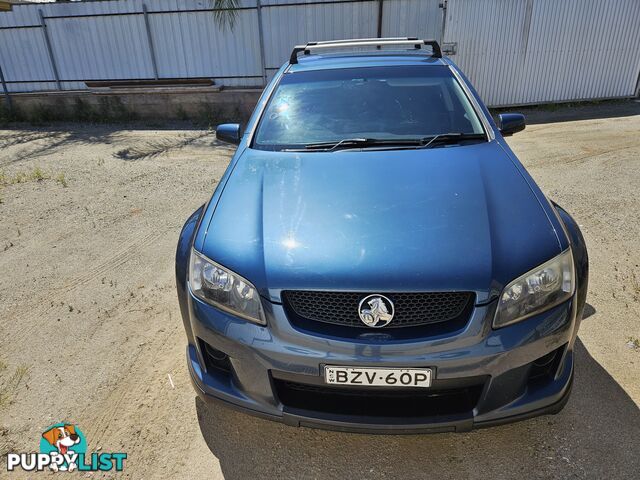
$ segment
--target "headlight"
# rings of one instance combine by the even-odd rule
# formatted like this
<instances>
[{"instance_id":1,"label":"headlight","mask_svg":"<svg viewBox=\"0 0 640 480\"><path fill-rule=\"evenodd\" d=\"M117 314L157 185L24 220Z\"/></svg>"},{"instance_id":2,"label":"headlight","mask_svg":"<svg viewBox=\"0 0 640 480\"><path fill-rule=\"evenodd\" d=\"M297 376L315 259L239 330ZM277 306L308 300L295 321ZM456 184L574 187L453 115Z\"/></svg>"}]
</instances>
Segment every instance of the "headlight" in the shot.
<instances>
[{"instance_id":1,"label":"headlight","mask_svg":"<svg viewBox=\"0 0 640 480\"><path fill-rule=\"evenodd\" d=\"M244 278L214 262L192 249L190 258L189 283L192 293L198 298L205 302L243 318L262 325L267 324L259 295L254 286Z\"/></svg>"},{"instance_id":2,"label":"headlight","mask_svg":"<svg viewBox=\"0 0 640 480\"><path fill-rule=\"evenodd\" d=\"M515 280L505 287L499 300L493 324L493 328L498 328L514 323L559 304L573 296L575 281L573 259L571 249L569 248L556 257Z\"/></svg>"}]
</instances>

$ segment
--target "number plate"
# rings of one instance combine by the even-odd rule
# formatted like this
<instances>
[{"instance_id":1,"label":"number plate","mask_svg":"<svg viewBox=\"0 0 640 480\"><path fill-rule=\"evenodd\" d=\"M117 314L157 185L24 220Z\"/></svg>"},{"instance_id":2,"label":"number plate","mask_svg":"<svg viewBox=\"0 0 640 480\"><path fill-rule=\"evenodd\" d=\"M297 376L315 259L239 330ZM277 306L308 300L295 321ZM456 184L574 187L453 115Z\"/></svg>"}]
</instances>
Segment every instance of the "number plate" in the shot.
<instances>
[{"instance_id":1,"label":"number plate","mask_svg":"<svg viewBox=\"0 0 640 480\"><path fill-rule=\"evenodd\" d=\"M333 384L363 386L408 387L430 387L432 379L432 369L428 368L405 369L403 368L391 368L383 369L377 368L353 367L325 366L324 377L326 383Z\"/></svg>"}]
</instances>

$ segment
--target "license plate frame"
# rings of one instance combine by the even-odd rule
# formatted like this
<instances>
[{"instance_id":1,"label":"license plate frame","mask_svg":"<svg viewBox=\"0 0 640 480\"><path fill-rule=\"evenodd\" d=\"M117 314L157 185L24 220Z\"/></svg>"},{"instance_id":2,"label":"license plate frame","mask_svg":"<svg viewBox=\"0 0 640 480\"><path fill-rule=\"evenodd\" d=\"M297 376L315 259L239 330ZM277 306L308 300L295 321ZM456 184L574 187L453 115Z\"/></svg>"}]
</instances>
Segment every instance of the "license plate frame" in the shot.
<instances>
[{"instance_id":1,"label":"license plate frame","mask_svg":"<svg viewBox=\"0 0 640 480\"><path fill-rule=\"evenodd\" d=\"M435 371L432 367L409 368L401 367L388 367L384 368L329 365L325 365L323 378L326 385L339 385L355 387L376 388L431 388Z\"/></svg>"}]
</instances>

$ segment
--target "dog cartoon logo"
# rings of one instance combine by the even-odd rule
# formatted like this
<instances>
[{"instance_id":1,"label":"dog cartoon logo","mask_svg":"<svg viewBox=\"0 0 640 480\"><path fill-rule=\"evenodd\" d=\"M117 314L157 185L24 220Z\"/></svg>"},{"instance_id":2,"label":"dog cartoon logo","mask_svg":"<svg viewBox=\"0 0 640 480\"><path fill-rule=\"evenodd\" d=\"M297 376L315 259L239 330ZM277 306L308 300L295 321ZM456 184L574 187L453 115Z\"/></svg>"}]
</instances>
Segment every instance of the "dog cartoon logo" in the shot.
<instances>
[{"instance_id":1,"label":"dog cartoon logo","mask_svg":"<svg viewBox=\"0 0 640 480\"><path fill-rule=\"evenodd\" d=\"M86 452L86 442L81 432L75 425L65 423L55 425L46 430L42 435L41 444L41 452L46 453L53 454L57 453L66 460L60 466L56 463L51 463L50 468L55 471L74 471L77 467L76 460L77 454ZM70 461L67 459L74 459Z\"/></svg>"},{"instance_id":2,"label":"dog cartoon logo","mask_svg":"<svg viewBox=\"0 0 640 480\"><path fill-rule=\"evenodd\" d=\"M66 472L76 471L83 472L103 472L114 471L119 472L123 471L127 453L123 452L107 452L99 451L87 452L88 448L87 440L77 425L66 422L62 422L50 426L40 435L40 452L7 452L6 457L6 470L10 472L19 469L28 472L41 472L46 470Z\"/></svg>"}]
</instances>

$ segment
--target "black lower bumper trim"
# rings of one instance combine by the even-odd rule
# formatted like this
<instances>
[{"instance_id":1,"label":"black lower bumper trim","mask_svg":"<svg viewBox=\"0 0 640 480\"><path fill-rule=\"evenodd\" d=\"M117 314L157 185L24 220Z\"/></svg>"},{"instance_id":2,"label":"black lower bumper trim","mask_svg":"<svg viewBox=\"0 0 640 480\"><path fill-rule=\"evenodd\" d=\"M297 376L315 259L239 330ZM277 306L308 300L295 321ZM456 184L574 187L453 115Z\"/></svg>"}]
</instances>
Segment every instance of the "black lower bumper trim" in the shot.
<instances>
[{"instance_id":1,"label":"black lower bumper trim","mask_svg":"<svg viewBox=\"0 0 640 480\"><path fill-rule=\"evenodd\" d=\"M537 416L546 415L554 415L559 413L566 405L569 399L572 390L573 382L573 372L570 378L568 387L562 397L556 402L540 409L533 410L520 414L500 418L493 420L474 422L474 428L483 428L492 427L529 419Z\"/></svg>"},{"instance_id":2,"label":"black lower bumper trim","mask_svg":"<svg viewBox=\"0 0 640 480\"><path fill-rule=\"evenodd\" d=\"M284 422L289 425L352 433L379 434L410 434L456 432L465 432L473 429L473 418L454 417L434 419L425 424L425 418L417 418L413 421L408 418L401 423L396 423L396 419L389 419L389 423L385 423L384 419L376 418L370 419L359 417L357 423L347 417L341 419L334 415L328 418L303 416L296 412L285 410L283 417Z\"/></svg>"},{"instance_id":3,"label":"black lower bumper trim","mask_svg":"<svg viewBox=\"0 0 640 480\"><path fill-rule=\"evenodd\" d=\"M379 434L412 434L458 432L466 432L476 428L491 427L524 420L542 415L559 413L566 405L570 397L573 384L573 371L568 385L563 395L557 402L542 408L518 414L487 421L475 421L471 414L445 415L426 419L409 417L400 419L395 418L391 419L379 418L369 419L358 417L358 421L354 422L355 417L348 415L320 414L299 409L285 408L282 415L276 415L245 407L228 400L214 396L203 390L189 362L189 374L192 383L199 397L208 404L213 403L223 405L232 409L258 417L296 427L305 427L354 433Z\"/></svg>"},{"instance_id":4,"label":"black lower bumper trim","mask_svg":"<svg viewBox=\"0 0 640 480\"><path fill-rule=\"evenodd\" d=\"M211 395L203 391L190 368L189 368L191 379L198 396L208 404L219 404L235 410L265 419L297 427L304 427L353 433L372 434L416 434L458 432L466 432L476 428L491 427L523 420L542 415L559 413L567 403L572 389L573 375L563 397L555 403L546 407L521 414L483 422L474 422L473 418L451 418L426 424L422 423L408 423L409 419L401 424L389 424L379 423L380 419L373 423L355 423L333 418L329 419L304 416L295 411L283 412L282 416L275 415L244 407L223 399Z\"/></svg>"}]
</instances>

